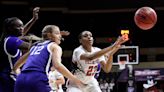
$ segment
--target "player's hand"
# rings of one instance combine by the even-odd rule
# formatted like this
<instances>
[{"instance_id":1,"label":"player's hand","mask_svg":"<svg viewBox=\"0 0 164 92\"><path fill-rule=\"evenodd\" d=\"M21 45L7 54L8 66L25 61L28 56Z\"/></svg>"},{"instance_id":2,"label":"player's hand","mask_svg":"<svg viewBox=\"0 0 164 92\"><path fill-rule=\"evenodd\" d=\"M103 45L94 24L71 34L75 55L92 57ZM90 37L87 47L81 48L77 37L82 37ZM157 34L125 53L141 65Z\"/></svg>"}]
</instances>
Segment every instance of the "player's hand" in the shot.
<instances>
[{"instance_id":1,"label":"player's hand","mask_svg":"<svg viewBox=\"0 0 164 92\"><path fill-rule=\"evenodd\" d=\"M88 84L85 84L81 81L78 79L76 78L73 80L78 87L81 88L87 85Z\"/></svg>"},{"instance_id":2,"label":"player's hand","mask_svg":"<svg viewBox=\"0 0 164 92\"><path fill-rule=\"evenodd\" d=\"M36 21L38 18L38 13L40 9L40 7L35 7L33 10L33 17Z\"/></svg>"},{"instance_id":3,"label":"player's hand","mask_svg":"<svg viewBox=\"0 0 164 92\"><path fill-rule=\"evenodd\" d=\"M70 32L68 31L60 31L60 33L62 36L66 36L70 35Z\"/></svg>"},{"instance_id":4,"label":"player's hand","mask_svg":"<svg viewBox=\"0 0 164 92\"><path fill-rule=\"evenodd\" d=\"M12 71L13 74L19 75L21 72L20 68L17 69Z\"/></svg>"},{"instance_id":5,"label":"player's hand","mask_svg":"<svg viewBox=\"0 0 164 92\"><path fill-rule=\"evenodd\" d=\"M32 34L31 34L27 37L29 37L29 40L33 40L38 41L42 40L42 38Z\"/></svg>"},{"instance_id":6,"label":"player's hand","mask_svg":"<svg viewBox=\"0 0 164 92\"><path fill-rule=\"evenodd\" d=\"M121 36L122 40L120 44L122 44L128 41L129 39L128 35L126 34Z\"/></svg>"},{"instance_id":7,"label":"player's hand","mask_svg":"<svg viewBox=\"0 0 164 92\"><path fill-rule=\"evenodd\" d=\"M130 39L127 37L123 36L119 36L114 44L114 45L118 46L116 45L120 45L128 41Z\"/></svg>"}]
</instances>

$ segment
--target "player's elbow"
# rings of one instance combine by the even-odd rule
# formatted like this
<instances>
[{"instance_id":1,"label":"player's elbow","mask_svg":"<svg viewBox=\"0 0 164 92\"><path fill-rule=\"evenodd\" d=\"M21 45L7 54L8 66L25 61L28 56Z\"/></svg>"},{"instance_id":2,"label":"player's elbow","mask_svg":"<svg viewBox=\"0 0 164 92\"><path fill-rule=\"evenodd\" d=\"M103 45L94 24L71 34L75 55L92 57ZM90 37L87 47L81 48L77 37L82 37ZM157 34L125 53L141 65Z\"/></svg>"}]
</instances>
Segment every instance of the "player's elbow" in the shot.
<instances>
[{"instance_id":1,"label":"player's elbow","mask_svg":"<svg viewBox=\"0 0 164 92\"><path fill-rule=\"evenodd\" d=\"M57 61L56 61L54 65L55 69L57 69L59 71L62 69L63 65L61 62Z\"/></svg>"},{"instance_id":2,"label":"player's elbow","mask_svg":"<svg viewBox=\"0 0 164 92\"><path fill-rule=\"evenodd\" d=\"M110 70L107 70L106 73L110 73Z\"/></svg>"},{"instance_id":3,"label":"player's elbow","mask_svg":"<svg viewBox=\"0 0 164 92\"><path fill-rule=\"evenodd\" d=\"M111 72L108 70L103 71L106 73L107 73Z\"/></svg>"},{"instance_id":4,"label":"player's elbow","mask_svg":"<svg viewBox=\"0 0 164 92\"><path fill-rule=\"evenodd\" d=\"M110 73L111 72L111 68L109 69L104 69L105 74L106 73Z\"/></svg>"}]
</instances>

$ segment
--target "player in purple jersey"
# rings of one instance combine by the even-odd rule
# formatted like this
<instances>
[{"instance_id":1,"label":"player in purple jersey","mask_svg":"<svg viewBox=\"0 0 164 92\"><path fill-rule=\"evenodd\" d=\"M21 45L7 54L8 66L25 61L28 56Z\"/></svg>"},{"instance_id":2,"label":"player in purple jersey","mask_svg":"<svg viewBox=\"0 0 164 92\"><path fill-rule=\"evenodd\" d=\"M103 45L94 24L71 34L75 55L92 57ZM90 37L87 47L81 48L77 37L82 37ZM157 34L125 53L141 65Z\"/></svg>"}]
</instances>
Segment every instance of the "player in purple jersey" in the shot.
<instances>
[{"instance_id":1,"label":"player in purple jersey","mask_svg":"<svg viewBox=\"0 0 164 92\"><path fill-rule=\"evenodd\" d=\"M100 62L97 66L97 70L94 77L97 79L99 77L101 69L101 65ZM111 63L111 65L112 65L112 64Z\"/></svg>"},{"instance_id":2,"label":"player in purple jersey","mask_svg":"<svg viewBox=\"0 0 164 92\"><path fill-rule=\"evenodd\" d=\"M0 58L2 59L0 63L0 92L13 92L14 90L14 86L15 78L14 74L11 73L13 68L13 66L15 63L19 58L22 54L21 50L26 50L28 49L30 44L26 42L25 42L18 37L25 35L29 30L38 18L38 15L39 7L35 7L33 11L33 17L27 24L23 25L23 23L19 18L15 17L8 18L4 20L3 31L3 32L0 38L0 50L1 48Z\"/></svg>"},{"instance_id":3,"label":"player in purple jersey","mask_svg":"<svg viewBox=\"0 0 164 92\"><path fill-rule=\"evenodd\" d=\"M110 56L108 54L104 55L105 57L106 62L110 57L110 60L111 61L108 67L108 71L111 71L112 67L113 59L113 54L118 50L116 50L112 53L110 53ZM97 79L100 75L101 69L101 63L98 63L97 68L97 70L94 77Z\"/></svg>"},{"instance_id":4,"label":"player in purple jersey","mask_svg":"<svg viewBox=\"0 0 164 92\"><path fill-rule=\"evenodd\" d=\"M18 76L15 85L15 92L50 92L51 90L50 85L49 87L48 72L49 72L51 67L53 66L58 71L66 77L73 81L76 84L80 86L83 86L82 82L75 77L61 62L62 53L62 49L59 45L61 42L62 37L60 31L59 27L54 25L48 25L43 28L42 33L43 41L33 44L33 45L30 50L30 51L25 54L19 59L14 68L15 70L23 65L23 67L20 74ZM55 90L54 92L56 92Z\"/></svg>"}]
</instances>

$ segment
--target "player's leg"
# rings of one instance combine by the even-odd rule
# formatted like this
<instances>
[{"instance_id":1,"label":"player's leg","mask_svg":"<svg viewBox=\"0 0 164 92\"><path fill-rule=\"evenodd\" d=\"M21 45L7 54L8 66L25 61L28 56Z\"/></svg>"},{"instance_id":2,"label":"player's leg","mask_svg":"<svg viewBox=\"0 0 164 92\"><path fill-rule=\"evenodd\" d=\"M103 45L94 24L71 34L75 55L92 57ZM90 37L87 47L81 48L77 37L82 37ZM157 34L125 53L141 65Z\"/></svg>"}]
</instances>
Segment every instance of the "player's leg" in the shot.
<instances>
[{"instance_id":1,"label":"player's leg","mask_svg":"<svg viewBox=\"0 0 164 92\"><path fill-rule=\"evenodd\" d=\"M51 89L48 83L48 79L46 75L46 74L38 72L25 72L27 73L22 73L18 76L16 81L15 86L14 92L50 92Z\"/></svg>"},{"instance_id":2,"label":"player's leg","mask_svg":"<svg viewBox=\"0 0 164 92\"><path fill-rule=\"evenodd\" d=\"M99 86L97 85L93 85L95 86L91 86L84 92L102 92Z\"/></svg>"},{"instance_id":3,"label":"player's leg","mask_svg":"<svg viewBox=\"0 0 164 92\"><path fill-rule=\"evenodd\" d=\"M83 89L85 89L84 92L102 92L99 85L98 81L95 79L94 79L87 85L88 86Z\"/></svg>"}]
</instances>

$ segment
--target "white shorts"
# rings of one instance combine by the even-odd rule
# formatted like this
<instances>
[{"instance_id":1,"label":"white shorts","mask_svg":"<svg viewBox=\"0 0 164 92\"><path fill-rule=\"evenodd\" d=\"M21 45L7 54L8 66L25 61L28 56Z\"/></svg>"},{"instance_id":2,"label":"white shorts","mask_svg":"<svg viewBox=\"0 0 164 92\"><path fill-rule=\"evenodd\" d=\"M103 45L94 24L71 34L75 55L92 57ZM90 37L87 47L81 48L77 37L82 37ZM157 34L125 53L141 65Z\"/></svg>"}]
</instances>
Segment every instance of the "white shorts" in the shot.
<instances>
[{"instance_id":1,"label":"white shorts","mask_svg":"<svg viewBox=\"0 0 164 92\"><path fill-rule=\"evenodd\" d=\"M98 83L96 79L94 79L91 83L87 84L87 86L79 88L77 86L73 85L68 85L67 87L67 91L65 92L102 92Z\"/></svg>"},{"instance_id":2,"label":"white shorts","mask_svg":"<svg viewBox=\"0 0 164 92\"><path fill-rule=\"evenodd\" d=\"M91 85L93 86L89 85L88 86L81 88L81 89L77 87L70 87L72 86L67 87L67 88L66 92L102 92L99 86L95 86Z\"/></svg>"},{"instance_id":3,"label":"white shorts","mask_svg":"<svg viewBox=\"0 0 164 92\"><path fill-rule=\"evenodd\" d=\"M73 87L69 86L69 88L68 86L66 92L82 92L79 88L75 87Z\"/></svg>"}]
</instances>

